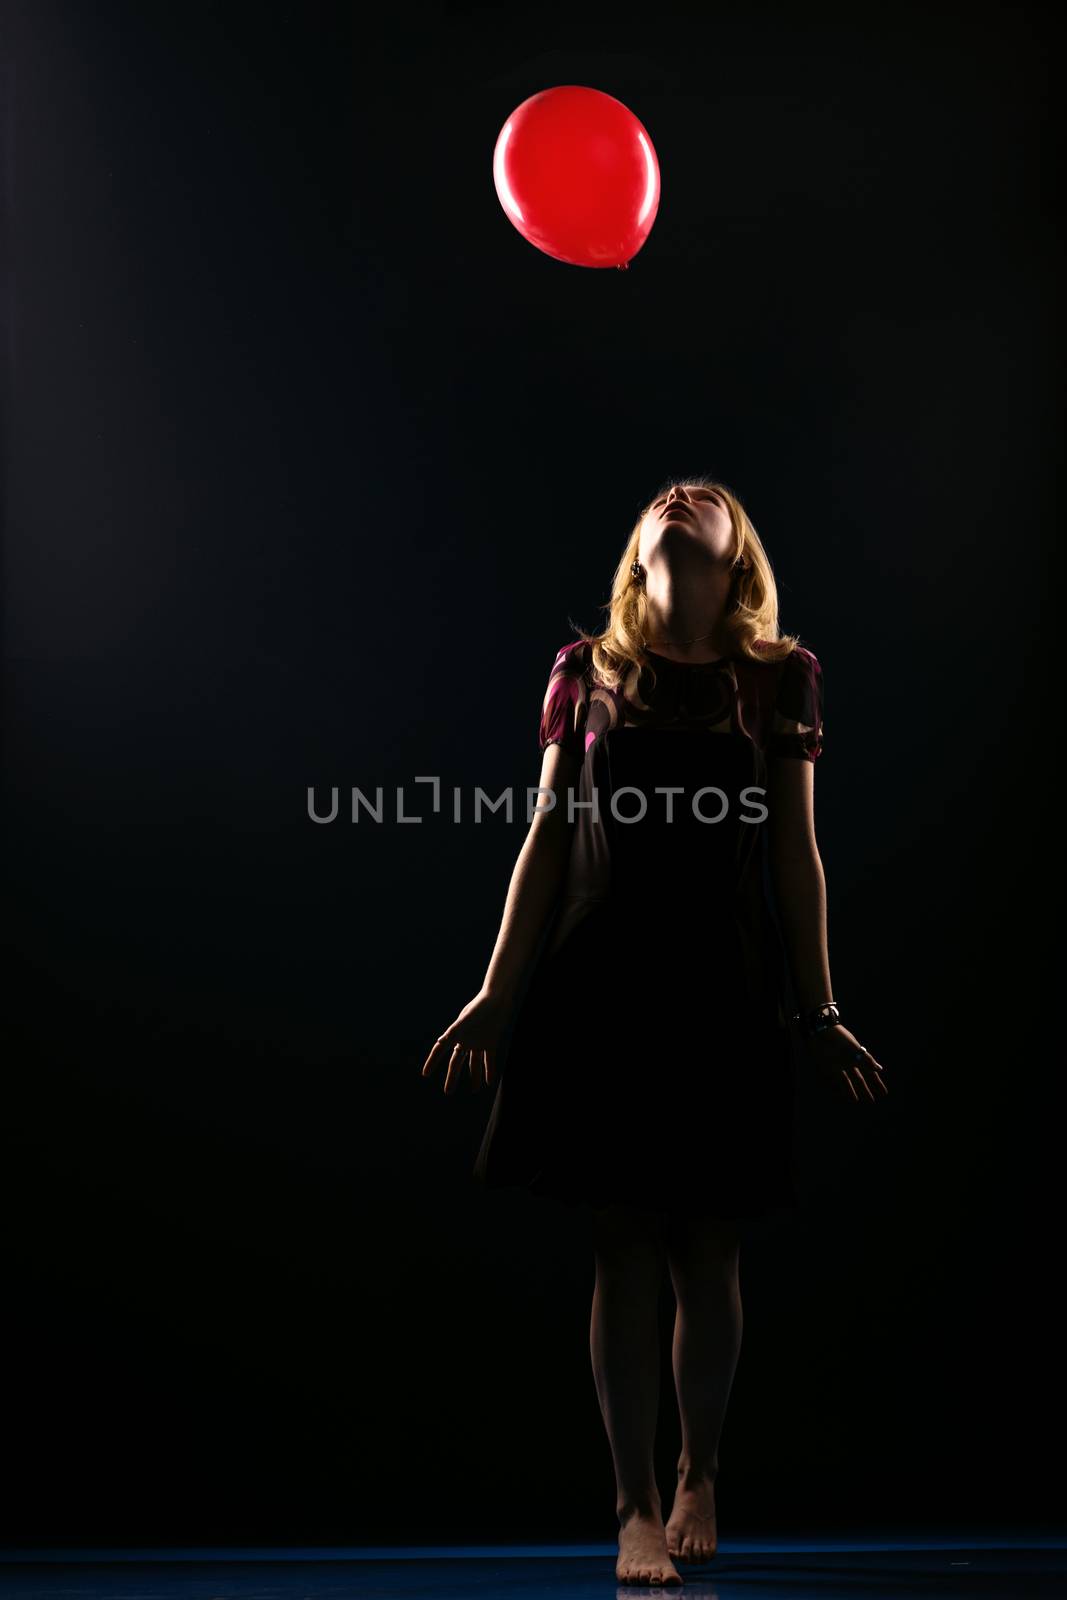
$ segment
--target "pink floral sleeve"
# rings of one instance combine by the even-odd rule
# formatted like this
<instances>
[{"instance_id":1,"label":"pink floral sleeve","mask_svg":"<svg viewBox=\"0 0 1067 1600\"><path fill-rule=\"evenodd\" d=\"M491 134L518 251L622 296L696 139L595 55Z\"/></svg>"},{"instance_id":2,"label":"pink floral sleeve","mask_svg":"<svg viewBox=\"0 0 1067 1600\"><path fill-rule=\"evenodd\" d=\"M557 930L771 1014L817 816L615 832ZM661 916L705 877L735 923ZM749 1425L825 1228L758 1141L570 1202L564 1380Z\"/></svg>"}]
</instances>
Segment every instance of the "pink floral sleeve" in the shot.
<instances>
[{"instance_id":1,"label":"pink floral sleeve","mask_svg":"<svg viewBox=\"0 0 1067 1600\"><path fill-rule=\"evenodd\" d=\"M543 699L539 733L539 745L543 752L551 743L558 743L579 762L583 759L585 723L588 706L587 670L590 648L584 640L578 640L558 650L551 670Z\"/></svg>"}]
</instances>

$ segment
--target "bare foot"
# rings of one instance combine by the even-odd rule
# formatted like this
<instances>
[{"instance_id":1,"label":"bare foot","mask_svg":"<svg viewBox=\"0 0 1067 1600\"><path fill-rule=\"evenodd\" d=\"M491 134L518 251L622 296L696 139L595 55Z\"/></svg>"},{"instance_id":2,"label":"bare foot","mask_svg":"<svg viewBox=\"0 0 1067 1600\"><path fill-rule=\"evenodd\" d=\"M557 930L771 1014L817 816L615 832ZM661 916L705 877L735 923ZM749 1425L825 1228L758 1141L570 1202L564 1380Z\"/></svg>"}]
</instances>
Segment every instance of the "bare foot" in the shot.
<instances>
[{"instance_id":1,"label":"bare foot","mask_svg":"<svg viewBox=\"0 0 1067 1600\"><path fill-rule=\"evenodd\" d=\"M665 1531L660 1517L635 1513L620 1526L619 1541L619 1556L615 1571L616 1578L621 1582L632 1584L681 1584L683 1580L668 1555Z\"/></svg>"},{"instance_id":2,"label":"bare foot","mask_svg":"<svg viewBox=\"0 0 1067 1600\"><path fill-rule=\"evenodd\" d=\"M671 1513L666 1526L666 1544L671 1556L690 1562L709 1561L717 1552L717 1530L713 1479L699 1478L688 1482L679 1481Z\"/></svg>"}]
</instances>

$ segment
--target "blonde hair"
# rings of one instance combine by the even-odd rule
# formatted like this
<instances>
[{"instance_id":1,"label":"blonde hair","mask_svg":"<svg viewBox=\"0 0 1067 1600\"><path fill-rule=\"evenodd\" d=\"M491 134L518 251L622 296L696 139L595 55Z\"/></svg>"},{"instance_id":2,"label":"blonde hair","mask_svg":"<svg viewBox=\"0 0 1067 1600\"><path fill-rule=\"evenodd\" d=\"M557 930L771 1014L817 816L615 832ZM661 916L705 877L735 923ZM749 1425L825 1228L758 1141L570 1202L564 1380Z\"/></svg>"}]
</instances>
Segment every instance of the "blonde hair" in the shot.
<instances>
[{"instance_id":1,"label":"blonde hair","mask_svg":"<svg viewBox=\"0 0 1067 1600\"><path fill-rule=\"evenodd\" d=\"M648 604L643 584L632 575L631 567L638 554L642 522L656 500L674 486L715 489L727 504L734 532L733 563L745 562L745 569L733 574L724 623L728 651L761 661L781 660L793 652L800 638L779 631L777 590L770 561L755 529L739 498L724 485L708 476L673 480L660 489L641 511L627 541L613 578L607 624L600 633L587 632L572 622L577 632L592 648L592 664L597 675L609 688L616 688L633 665L646 667L655 679L655 669L644 653Z\"/></svg>"}]
</instances>

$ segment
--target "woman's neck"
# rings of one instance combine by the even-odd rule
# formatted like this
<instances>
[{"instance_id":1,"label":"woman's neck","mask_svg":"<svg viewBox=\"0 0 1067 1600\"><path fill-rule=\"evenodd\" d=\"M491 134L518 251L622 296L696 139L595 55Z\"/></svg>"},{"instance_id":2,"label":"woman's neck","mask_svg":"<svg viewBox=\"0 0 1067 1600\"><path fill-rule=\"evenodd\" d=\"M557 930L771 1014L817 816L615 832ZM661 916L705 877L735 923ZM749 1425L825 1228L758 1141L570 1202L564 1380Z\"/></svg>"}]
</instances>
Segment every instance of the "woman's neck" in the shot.
<instances>
[{"instance_id":1,"label":"woman's neck","mask_svg":"<svg viewBox=\"0 0 1067 1600\"><path fill-rule=\"evenodd\" d=\"M709 616L707 608L701 613L683 605L663 607L650 600L646 613L645 639L646 647L668 658L691 663L714 660L728 653L729 643L725 636L721 611L717 616Z\"/></svg>"}]
</instances>

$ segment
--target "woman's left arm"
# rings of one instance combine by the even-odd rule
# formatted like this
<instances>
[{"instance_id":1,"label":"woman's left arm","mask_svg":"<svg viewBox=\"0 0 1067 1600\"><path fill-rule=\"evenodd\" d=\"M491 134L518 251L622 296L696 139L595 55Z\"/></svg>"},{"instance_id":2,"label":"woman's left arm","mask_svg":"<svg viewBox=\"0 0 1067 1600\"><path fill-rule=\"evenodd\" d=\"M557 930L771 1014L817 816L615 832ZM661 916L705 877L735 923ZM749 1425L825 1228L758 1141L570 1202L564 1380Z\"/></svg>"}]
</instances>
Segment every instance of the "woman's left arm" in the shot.
<instances>
[{"instance_id":1,"label":"woman's left arm","mask_svg":"<svg viewBox=\"0 0 1067 1600\"><path fill-rule=\"evenodd\" d=\"M806 760L771 756L768 761L768 846L772 883L783 930L797 1005L804 1013L833 998L828 955L825 876L816 838L814 820L814 763Z\"/></svg>"},{"instance_id":2,"label":"woman's left arm","mask_svg":"<svg viewBox=\"0 0 1067 1600\"><path fill-rule=\"evenodd\" d=\"M772 755L768 759L767 833L770 873L798 1008L802 1015L833 998L828 951L825 873L817 844L814 820L814 761ZM881 1078L881 1066L843 1024L837 1024L810 1038L808 1046L818 1064L829 1069L851 1099L875 1098L872 1087L888 1092Z\"/></svg>"}]
</instances>

